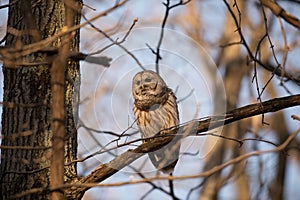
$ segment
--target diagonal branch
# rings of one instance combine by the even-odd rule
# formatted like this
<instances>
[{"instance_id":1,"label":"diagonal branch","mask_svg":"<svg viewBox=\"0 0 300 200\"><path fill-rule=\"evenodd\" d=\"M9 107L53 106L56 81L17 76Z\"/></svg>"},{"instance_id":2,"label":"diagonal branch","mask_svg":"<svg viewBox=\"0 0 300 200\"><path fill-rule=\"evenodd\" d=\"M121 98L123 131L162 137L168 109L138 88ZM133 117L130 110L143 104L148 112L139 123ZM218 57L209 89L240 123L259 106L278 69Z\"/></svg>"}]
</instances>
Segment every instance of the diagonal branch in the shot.
<instances>
[{"instance_id":1,"label":"diagonal branch","mask_svg":"<svg viewBox=\"0 0 300 200\"><path fill-rule=\"evenodd\" d=\"M86 183L81 185L77 183L73 184L64 184L66 185L59 187L62 188L68 188L74 186L83 186L87 187L102 186L104 187L119 186L131 184L145 183L146 182L158 180L182 180L198 178L203 177L208 177L221 170L231 165L238 163L251 157L258 156L264 154L274 153L279 152L285 151L288 146L296 137L299 133L300 129L298 129L292 133L283 143L276 147L272 149L264 150L259 150L244 154L229 160L206 171L196 174L192 175L174 176L154 176L143 179L137 180L133 180L115 183L108 183L100 184Z\"/></svg>"},{"instance_id":2,"label":"diagonal branch","mask_svg":"<svg viewBox=\"0 0 300 200\"><path fill-rule=\"evenodd\" d=\"M268 101L263 102L249 105L230 111L222 116L208 117L204 120L196 120L177 127L177 129L181 128L185 134L185 130L190 130L190 126L197 122L197 133L204 132L243 119L269 112L275 112L283 109L300 105L300 94L296 95L285 97L272 99ZM95 183L103 181L134 161L146 153L153 151L160 148L165 145L172 140L173 137L159 137L155 138L149 142L145 142L133 150L129 150L123 153L109 162L101 165L96 168L92 173L85 177L80 180L79 183ZM86 187L70 188L66 193L70 198L77 199L83 195L85 191L90 189ZM186 136L189 136L196 133L193 132Z\"/></svg>"},{"instance_id":3,"label":"diagonal branch","mask_svg":"<svg viewBox=\"0 0 300 200\"><path fill-rule=\"evenodd\" d=\"M40 193L46 190L51 191L67 189L75 191L79 188L81 189L85 188L89 188L99 186L105 187L118 186L126 185L131 184L136 184L149 182L157 180L180 180L193 179L203 177L208 177L221 170L229 166L240 162L244 160L254 156L258 156L264 154L279 152L284 151L292 141L297 136L300 131L300 128L292 134L280 145L275 148L267 150L259 151L255 151L241 155L226 162L222 164L216 166L208 170L195 175L173 176L155 176L138 180L134 180L126 181L115 183L106 183L102 184L94 183L80 183L82 182L69 183L56 187L50 189L42 188L34 188L15 195L11 199L15 199L23 197L27 195L36 193ZM81 199L81 197L84 193L85 190L78 190L78 193L74 192L72 196L70 192L67 197L67 198L72 200L77 199ZM198 188L203 182L202 183L194 188Z\"/></svg>"},{"instance_id":4,"label":"diagonal branch","mask_svg":"<svg viewBox=\"0 0 300 200\"><path fill-rule=\"evenodd\" d=\"M80 199L88 189L96 185L95 183L101 182L110 177L142 156L146 153L157 150L158 149L165 145L173 139L172 135L167 135L164 137L157 137L148 142L143 143L135 149L126 151L109 162L98 166L92 173L78 181L68 184L66 184L51 188L34 188L15 195L14 198L22 197L32 193L36 193L46 191L52 191L65 188L66 199ZM196 134L210 130L247 118L265 113L274 112L287 108L300 105L300 94L273 99L260 103L253 104L238 108L228 112L222 116L206 117L205 120L195 120L175 128L175 130L182 129L184 133L196 124L197 126ZM189 176L185 176L185 178L192 178L208 176L222 168L234 163L238 162L251 156L259 155L263 152L253 152L249 154L246 154L229 161L206 172L197 175ZM274 150L279 151L283 150L294 137L296 135L293 135L281 145L276 147ZM195 131L188 134L184 134L185 137L195 135ZM155 179L166 179L166 177L155 177ZM175 179L174 177L168 176L167 179ZM151 179L146 179L142 181L150 180ZM270 152L276 152L271 150Z\"/></svg>"},{"instance_id":5,"label":"diagonal branch","mask_svg":"<svg viewBox=\"0 0 300 200\"><path fill-rule=\"evenodd\" d=\"M287 22L297 28L300 29L300 20L298 18L284 10L283 8L274 1L270 0L261 0L261 3L265 6L269 8L271 10L273 14L284 19Z\"/></svg>"}]
</instances>

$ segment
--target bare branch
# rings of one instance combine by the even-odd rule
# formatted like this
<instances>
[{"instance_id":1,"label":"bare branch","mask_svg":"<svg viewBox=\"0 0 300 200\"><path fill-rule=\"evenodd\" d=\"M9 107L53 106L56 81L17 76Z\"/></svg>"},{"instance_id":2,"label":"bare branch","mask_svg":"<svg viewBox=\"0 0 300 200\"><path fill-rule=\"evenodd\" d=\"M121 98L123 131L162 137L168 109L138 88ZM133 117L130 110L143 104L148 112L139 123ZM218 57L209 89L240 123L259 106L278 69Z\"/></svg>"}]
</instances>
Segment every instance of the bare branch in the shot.
<instances>
[{"instance_id":1,"label":"bare branch","mask_svg":"<svg viewBox=\"0 0 300 200\"><path fill-rule=\"evenodd\" d=\"M0 48L0 56L1 54L3 60L8 59L8 60L12 60L15 58L22 57L41 50L46 48L53 42L58 38L64 36L73 32L80 28L84 27L85 26L91 22L99 18L104 16L128 2L128 0L124 0L120 2L119 2L110 8L98 14L87 21L82 23L78 25L75 25L66 29L63 29L56 34L43 40L27 45L23 46L21 50L13 47L10 47Z\"/></svg>"},{"instance_id":2,"label":"bare branch","mask_svg":"<svg viewBox=\"0 0 300 200\"><path fill-rule=\"evenodd\" d=\"M161 57L160 52L160 47L161 47L164 35L164 31L165 27L169 14L170 10L174 8L181 5L184 5L191 1L192 0L188 0L184 2L185 1L181 0L177 3L173 5L170 5L170 0L167 0L165 4L164 2L163 4L166 8L164 17L162 22L160 35L158 43L156 49L155 53L156 57L156 71L159 75L159 60L163 58ZM151 51L154 52L152 48L149 46L148 46Z\"/></svg>"},{"instance_id":3,"label":"bare branch","mask_svg":"<svg viewBox=\"0 0 300 200\"><path fill-rule=\"evenodd\" d=\"M19 198L27 195L32 193L41 192L45 190L54 191L63 189L67 189L80 190L80 191L75 197L74 194L72 196L68 196L74 199L79 199L83 191L87 190L87 188L96 187L104 187L119 186L131 184L138 184L152 181L157 180L181 180L192 179L211 176L215 173L220 171L225 168L229 166L240 162L254 156L258 156L264 154L280 152L286 149L291 142L297 136L300 131L300 128L291 135L280 145L277 147L269 150L259 151L255 151L245 154L241 155L226 162L216 166L211 169L201 173L193 175L177 176L156 176L138 180L133 180L115 183L105 183L99 184L95 182L82 182L66 184L54 188L48 189L38 188L34 188L15 195L13 198ZM99 167L104 166L103 164ZM120 157L119 155L116 159Z\"/></svg>"},{"instance_id":4,"label":"bare branch","mask_svg":"<svg viewBox=\"0 0 300 200\"><path fill-rule=\"evenodd\" d=\"M52 63L58 55L59 51L59 49L58 48L50 47L51 48L46 48L38 51L35 53L41 53L46 55L41 59L37 60L33 60L30 58L26 58L20 57L11 59L7 58L0 57L0 61L2 59L5 63L5 67L8 68L19 68L20 66L24 67L28 66L28 67L32 66L41 65L47 65ZM79 61L83 61L95 64L101 65L105 67L109 67L112 60L112 58L104 56L93 56L89 54L78 52L69 51L66 56L67 60Z\"/></svg>"},{"instance_id":5,"label":"bare branch","mask_svg":"<svg viewBox=\"0 0 300 200\"><path fill-rule=\"evenodd\" d=\"M252 60L257 63L265 69L275 74L280 77L282 76L282 68L279 64L277 67L270 66L272 65L265 64L254 56L244 36L238 20L230 6L226 0L223 0L234 21L241 39L241 43L246 49L248 54L251 59ZM300 85L300 78L298 77L294 77L292 74L285 72L283 76L289 80L291 80L297 84Z\"/></svg>"},{"instance_id":6,"label":"bare branch","mask_svg":"<svg viewBox=\"0 0 300 200\"><path fill-rule=\"evenodd\" d=\"M144 71L145 69L140 62L133 53L129 51L126 47L121 44L124 42L125 42L130 33L137 22L139 20L136 18L134 19L132 24L121 41L118 41L113 39L104 31L98 28L93 24L83 15L83 17L88 23L92 28L96 30L103 35L110 41L113 43L104 48L99 51L92 53L93 54L91 55L100 53L103 51L109 48L114 45L116 45L120 47L123 50L130 56L134 59L133 60L139 65L140 69L141 67Z\"/></svg>"},{"instance_id":7,"label":"bare branch","mask_svg":"<svg viewBox=\"0 0 300 200\"><path fill-rule=\"evenodd\" d=\"M17 3L18 0L15 0L11 2L11 3L3 5L0 6L0 9L6 8L11 6Z\"/></svg>"},{"instance_id":8,"label":"bare branch","mask_svg":"<svg viewBox=\"0 0 300 200\"><path fill-rule=\"evenodd\" d=\"M170 142L173 138L173 136L167 135L166 136L153 138L151 141L143 143L135 149L126 151L109 162L99 166L89 175L79 180L80 182L58 186L58 188L69 188L66 192L67 196L73 199L80 199L86 190L94 186L100 186L98 183L106 179L148 152L150 152L160 148ZM225 118L221 116L208 117L203 120L198 121L197 133L204 132L239 120L264 113L275 112L286 108L300 105L300 94L286 97L277 98L267 101L261 103L253 104L232 110L225 115ZM237 163L252 156L256 156L261 154L281 151L285 149L285 148L296 135L297 132L292 135L281 145L271 150L263 151L257 151L242 155L227 162L215 167L208 171L195 175L181 177L165 176L162 177L158 176L152 178L148 178L134 182L133 183L138 183L162 179L170 179L175 180L190 178L196 178L209 176L218 171L232 164ZM177 129L190 130L190 125L195 123L195 121L174 128ZM27 195L31 190L14 196L18 197ZM33 191L45 191L50 189L45 188L41 190L38 188L34 188ZM133 182L123 182L117 184L119 185L128 184ZM191 132L189 135L184 135L184 137L196 134ZM101 184L102 187L106 185L113 186L111 184ZM23 172L26 173L33 173L31 172ZM56 191L57 189L51 189Z\"/></svg>"},{"instance_id":9,"label":"bare branch","mask_svg":"<svg viewBox=\"0 0 300 200\"><path fill-rule=\"evenodd\" d=\"M261 0L261 3L265 6L269 8L273 13L275 15L282 18L287 22L295 27L299 29L300 27L300 20L296 17L285 11L281 6L276 3L276 1L268 0Z\"/></svg>"},{"instance_id":10,"label":"bare branch","mask_svg":"<svg viewBox=\"0 0 300 200\"><path fill-rule=\"evenodd\" d=\"M300 105L300 95L296 95L287 97L277 98L265 102L249 105L241 108L235 109L229 112L225 116L225 118L221 116L219 117L208 117L207 119L197 122L198 124L197 133L204 132L242 119L269 112L275 112L284 108L296 106ZM159 137L155 138L149 142L146 142L134 149L126 151L111 161L98 167L89 175L80 180L80 183L95 183L100 182L111 176L140 157L145 153L153 151L160 148L165 145L172 140L172 136L168 136L164 137ZM78 188L73 191L69 191L69 195L73 197L83 194L88 188ZM190 124L195 122L191 122L177 128L177 129L182 128L184 133L186 129L189 129ZM229 165L225 163L225 166Z\"/></svg>"}]
</instances>

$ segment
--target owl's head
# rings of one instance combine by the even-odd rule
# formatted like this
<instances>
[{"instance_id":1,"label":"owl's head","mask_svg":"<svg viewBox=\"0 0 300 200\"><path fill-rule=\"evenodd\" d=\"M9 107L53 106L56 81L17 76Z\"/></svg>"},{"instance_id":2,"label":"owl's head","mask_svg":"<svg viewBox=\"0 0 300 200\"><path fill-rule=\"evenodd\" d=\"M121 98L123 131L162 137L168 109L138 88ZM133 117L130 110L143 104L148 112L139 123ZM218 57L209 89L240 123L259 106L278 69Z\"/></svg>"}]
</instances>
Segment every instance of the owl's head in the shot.
<instances>
[{"instance_id":1,"label":"owl's head","mask_svg":"<svg viewBox=\"0 0 300 200\"><path fill-rule=\"evenodd\" d=\"M132 91L134 99L142 101L143 100L148 100L154 97L160 97L166 94L167 89L168 89L166 84L162 78L156 73L153 71L149 70L145 70L136 74L133 79L132 86Z\"/></svg>"}]
</instances>

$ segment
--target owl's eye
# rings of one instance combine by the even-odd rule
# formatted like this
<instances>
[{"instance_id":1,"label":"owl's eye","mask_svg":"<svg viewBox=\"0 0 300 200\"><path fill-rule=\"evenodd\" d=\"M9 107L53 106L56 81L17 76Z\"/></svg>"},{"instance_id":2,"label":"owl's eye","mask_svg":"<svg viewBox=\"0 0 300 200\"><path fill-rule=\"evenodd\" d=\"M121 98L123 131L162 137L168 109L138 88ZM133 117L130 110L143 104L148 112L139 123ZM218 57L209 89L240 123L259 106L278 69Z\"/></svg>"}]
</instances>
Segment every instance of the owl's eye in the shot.
<instances>
[{"instance_id":1,"label":"owl's eye","mask_svg":"<svg viewBox=\"0 0 300 200\"><path fill-rule=\"evenodd\" d=\"M136 81L136 85L140 85L140 81L138 81L140 80Z\"/></svg>"},{"instance_id":2,"label":"owl's eye","mask_svg":"<svg viewBox=\"0 0 300 200\"><path fill-rule=\"evenodd\" d=\"M153 80L150 78L146 78L145 81L147 83L151 82Z\"/></svg>"}]
</instances>

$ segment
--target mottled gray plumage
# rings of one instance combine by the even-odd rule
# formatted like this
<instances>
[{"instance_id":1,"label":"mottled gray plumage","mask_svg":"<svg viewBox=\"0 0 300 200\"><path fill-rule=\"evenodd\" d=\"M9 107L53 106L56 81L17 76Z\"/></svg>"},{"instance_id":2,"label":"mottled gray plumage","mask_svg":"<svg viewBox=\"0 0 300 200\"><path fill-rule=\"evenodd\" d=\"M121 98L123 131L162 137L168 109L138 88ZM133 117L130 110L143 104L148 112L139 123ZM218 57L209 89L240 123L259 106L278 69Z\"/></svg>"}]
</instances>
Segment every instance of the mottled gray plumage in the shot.
<instances>
[{"instance_id":1,"label":"mottled gray plumage","mask_svg":"<svg viewBox=\"0 0 300 200\"><path fill-rule=\"evenodd\" d=\"M150 70L146 70L136 74L133 79L132 86L132 91L135 102L134 101L133 109L142 138L146 138L151 137L160 132L160 134L166 134L170 133L170 130L160 131L178 125L179 123L179 115L175 96L171 89L167 87L167 86L163 79L156 73ZM148 153L150 159L155 167L165 173L171 173L176 165L179 155L180 141L174 138L170 143L158 150ZM144 143L150 139L144 139Z\"/></svg>"}]
</instances>

